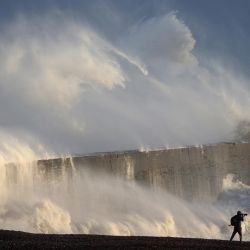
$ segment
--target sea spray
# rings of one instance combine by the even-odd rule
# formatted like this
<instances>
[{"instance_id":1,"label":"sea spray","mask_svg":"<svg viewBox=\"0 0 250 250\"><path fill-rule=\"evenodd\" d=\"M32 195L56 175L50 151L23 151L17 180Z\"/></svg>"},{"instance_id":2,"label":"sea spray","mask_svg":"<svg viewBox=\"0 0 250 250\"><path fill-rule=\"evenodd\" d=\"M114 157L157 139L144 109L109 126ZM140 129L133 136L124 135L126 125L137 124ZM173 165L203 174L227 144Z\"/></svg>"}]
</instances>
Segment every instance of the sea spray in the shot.
<instances>
[{"instance_id":1,"label":"sea spray","mask_svg":"<svg viewBox=\"0 0 250 250\"><path fill-rule=\"evenodd\" d=\"M14 157L9 154L7 159L14 159L16 163L10 163L2 157L0 166L1 172L0 183L1 187L0 222L1 228L39 233L77 233L119 235L142 235L165 236L193 237L227 239L232 231L228 226L230 217L240 208L247 212L249 207L246 203L250 187L228 175L223 180L223 189L216 202L209 200L188 202L173 195L162 189L156 190L139 184L132 178L121 178L121 176L116 176L84 166L75 168L73 162L70 158L61 158L61 167L55 166L45 167L37 164L34 152L28 156L22 151L23 157ZM132 166L127 169L128 177L132 175ZM17 153L18 149L8 151ZM250 225L247 219L246 226ZM246 233L245 238L250 238ZM221 197L229 197L230 201L226 198Z\"/></svg>"}]
</instances>

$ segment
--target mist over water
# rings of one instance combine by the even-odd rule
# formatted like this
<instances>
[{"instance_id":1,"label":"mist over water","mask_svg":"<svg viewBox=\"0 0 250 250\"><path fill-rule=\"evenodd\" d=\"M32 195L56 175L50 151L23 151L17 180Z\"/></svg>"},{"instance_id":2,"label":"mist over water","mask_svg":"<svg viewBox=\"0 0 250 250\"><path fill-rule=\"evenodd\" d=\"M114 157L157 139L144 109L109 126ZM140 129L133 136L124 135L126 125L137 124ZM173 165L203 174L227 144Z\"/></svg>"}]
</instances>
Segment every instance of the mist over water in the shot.
<instances>
[{"instance_id":1,"label":"mist over water","mask_svg":"<svg viewBox=\"0 0 250 250\"><path fill-rule=\"evenodd\" d=\"M172 148L178 146L239 140L249 140L249 118L250 114L249 77L235 69L232 65L226 67L224 58L209 58L201 51L196 50L197 42L190 27L176 13L171 11L154 16L127 22L130 18L107 8L101 11L108 16L112 12L110 23L115 23L121 27L110 34L105 27L100 28L89 20L78 18L68 12L53 9L45 13L34 15L23 13L14 16L0 25L0 176L0 228L40 233L76 233L122 235L147 235L213 238L228 239L232 229L228 227L230 217L239 209L250 213L249 195L250 187L236 179L229 173L223 179L223 189L218 197L214 197L213 202L204 200L190 202L171 195L165 190L154 190L140 185L129 178L120 178L87 170L66 166L47 170L37 165L37 159L43 159L62 154L78 154L139 148L146 150L163 146ZM250 227L250 222L246 220L246 225Z\"/></svg>"},{"instance_id":2,"label":"mist over water","mask_svg":"<svg viewBox=\"0 0 250 250\"><path fill-rule=\"evenodd\" d=\"M84 167L75 169L74 165L65 164L59 168L53 167L46 169L38 165L33 154L26 154L25 159L20 158L15 164L2 160L0 165L1 175L0 183L1 187L0 222L1 228L6 229L19 230L37 233L73 233L117 235L140 235L194 237L227 239L232 231L228 226L230 217L239 209L245 212L250 212L250 205L248 200L250 187L234 179L233 175L224 176L223 189L218 197L214 197L213 202L207 200L190 202L171 195L165 190L154 190L139 184L127 177L123 178L114 176L101 172L92 171ZM250 221L246 221L246 226L250 226ZM243 232L246 229L243 224ZM245 234L245 238L250 237Z\"/></svg>"}]
</instances>

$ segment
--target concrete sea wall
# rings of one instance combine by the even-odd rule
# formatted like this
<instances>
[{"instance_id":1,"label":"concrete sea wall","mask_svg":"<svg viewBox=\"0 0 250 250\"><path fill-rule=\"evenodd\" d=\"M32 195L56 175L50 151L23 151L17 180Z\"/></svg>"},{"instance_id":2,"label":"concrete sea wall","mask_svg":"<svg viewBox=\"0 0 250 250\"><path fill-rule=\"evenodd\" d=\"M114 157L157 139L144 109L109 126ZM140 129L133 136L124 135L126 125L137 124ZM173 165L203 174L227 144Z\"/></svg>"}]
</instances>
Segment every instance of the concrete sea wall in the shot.
<instances>
[{"instance_id":1,"label":"concrete sea wall","mask_svg":"<svg viewBox=\"0 0 250 250\"><path fill-rule=\"evenodd\" d=\"M89 169L93 171L106 173L130 180L134 180L144 185L147 185L155 189L164 189L173 194L186 199L202 199L206 197L214 199L221 192L223 179L228 174L235 174L238 179L249 185L250 185L250 143L223 143L214 145L206 145L198 147L191 147L172 149L161 149L147 152L135 151L103 153L81 156L77 156L70 158L62 158L38 161L38 167L48 178L52 176L60 175L63 167L69 175L72 175L72 166L74 166L74 171L80 171L83 169Z\"/></svg>"}]
</instances>

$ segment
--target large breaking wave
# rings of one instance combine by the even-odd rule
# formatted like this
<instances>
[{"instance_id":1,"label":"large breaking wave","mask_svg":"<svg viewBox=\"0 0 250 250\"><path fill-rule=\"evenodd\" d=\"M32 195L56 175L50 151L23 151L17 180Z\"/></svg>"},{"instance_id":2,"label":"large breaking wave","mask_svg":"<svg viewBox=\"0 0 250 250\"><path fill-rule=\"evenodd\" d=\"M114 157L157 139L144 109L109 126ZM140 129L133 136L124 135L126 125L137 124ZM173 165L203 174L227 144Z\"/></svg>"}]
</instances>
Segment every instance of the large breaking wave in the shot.
<instances>
[{"instance_id":1,"label":"large breaking wave","mask_svg":"<svg viewBox=\"0 0 250 250\"><path fill-rule=\"evenodd\" d=\"M0 224L2 229L11 229L39 233L74 233L120 235L145 235L213 238L228 239L232 229L228 226L230 217L239 209L250 213L249 198L250 187L235 179L233 175L226 175L223 181L223 189L215 202L205 200L201 202L195 201L189 202L169 194L166 190L155 191L139 184L132 180L127 180L94 171L90 171L84 168L75 170L73 163L70 167L65 164L60 168L52 168L49 173L40 168L35 160L26 162L19 159L19 163L11 164L2 159L0 166L1 175L0 183L1 187L0 196L1 201L0 208ZM243 228L244 232L250 225L250 221L247 220Z\"/></svg>"}]
</instances>

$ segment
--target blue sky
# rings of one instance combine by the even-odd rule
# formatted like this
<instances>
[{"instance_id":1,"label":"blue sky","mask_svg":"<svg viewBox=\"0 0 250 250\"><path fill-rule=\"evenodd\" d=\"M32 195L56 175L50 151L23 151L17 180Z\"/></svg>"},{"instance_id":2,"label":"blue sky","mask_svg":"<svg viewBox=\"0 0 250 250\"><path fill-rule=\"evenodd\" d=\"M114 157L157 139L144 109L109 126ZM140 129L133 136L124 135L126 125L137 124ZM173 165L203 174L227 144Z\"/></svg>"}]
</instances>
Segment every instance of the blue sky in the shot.
<instances>
[{"instance_id":1,"label":"blue sky","mask_svg":"<svg viewBox=\"0 0 250 250\"><path fill-rule=\"evenodd\" d=\"M115 0L75 1L56 0L36 1L5 1L1 2L0 17L1 23L0 52L2 69L0 73L1 101L0 116L0 133L5 141L13 137L33 148L60 153L81 153L138 148L152 148L164 146L174 146L236 140L239 124L249 124L249 66L250 62L248 50L250 42L249 27L250 2L246 0L224 0L216 1L194 0L131 0L123 1Z\"/></svg>"},{"instance_id":2,"label":"blue sky","mask_svg":"<svg viewBox=\"0 0 250 250\"><path fill-rule=\"evenodd\" d=\"M83 0L73 0L69 1L63 0L47 0L41 1L27 0L25 1L17 0L15 1L2 1L0 12L1 21L7 21L18 13L24 13L28 15L34 15L43 13L55 8L68 12L76 18L85 19L98 28L110 33L114 32L122 32L122 29L144 18L148 18L164 14L170 11L178 11L178 15L192 30L194 36L197 41L196 49L201 48L205 54L206 49L209 55L216 56L218 53L241 64L244 70L248 71L248 65L250 61L247 51L250 40L249 28L250 24L249 14L250 8L250 2L247 0L221 0L217 1L195 0L191 0L187 1L183 0L129 0L125 1L109 0L95 0L91 1ZM115 23L111 15L107 14L106 10L110 8L118 12L121 16L121 23Z\"/></svg>"}]
</instances>

